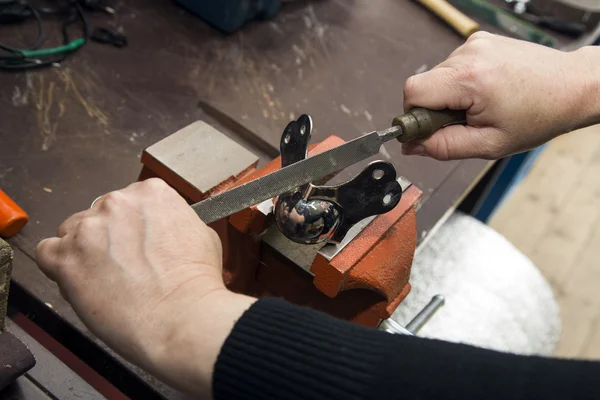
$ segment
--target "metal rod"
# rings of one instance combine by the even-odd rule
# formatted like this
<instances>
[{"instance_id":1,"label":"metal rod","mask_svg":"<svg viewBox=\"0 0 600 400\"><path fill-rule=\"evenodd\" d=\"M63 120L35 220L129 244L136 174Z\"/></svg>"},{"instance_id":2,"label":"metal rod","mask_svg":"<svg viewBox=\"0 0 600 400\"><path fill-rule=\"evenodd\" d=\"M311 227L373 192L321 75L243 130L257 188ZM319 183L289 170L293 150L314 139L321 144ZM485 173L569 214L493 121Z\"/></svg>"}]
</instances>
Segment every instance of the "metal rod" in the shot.
<instances>
[{"instance_id":1,"label":"metal rod","mask_svg":"<svg viewBox=\"0 0 600 400\"><path fill-rule=\"evenodd\" d=\"M442 306L444 305L445 300L444 296L438 294L434 296L428 304L406 325L406 329L413 334L416 334L429 320L437 311Z\"/></svg>"}]
</instances>

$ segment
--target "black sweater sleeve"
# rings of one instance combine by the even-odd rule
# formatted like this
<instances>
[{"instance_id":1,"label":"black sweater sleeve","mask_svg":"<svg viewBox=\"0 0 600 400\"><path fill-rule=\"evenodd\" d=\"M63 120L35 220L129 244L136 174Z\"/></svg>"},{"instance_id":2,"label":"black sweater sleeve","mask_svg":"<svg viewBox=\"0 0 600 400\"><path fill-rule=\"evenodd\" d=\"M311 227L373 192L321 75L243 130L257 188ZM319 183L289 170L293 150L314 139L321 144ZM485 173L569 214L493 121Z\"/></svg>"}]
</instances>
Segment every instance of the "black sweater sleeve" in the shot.
<instances>
[{"instance_id":1,"label":"black sweater sleeve","mask_svg":"<svg viewBox=\"0 0 600 400\"><path fill-rule=\"evenodd\" d=\"M459 344L387 333L336 319L325 314L291 304L279 299L267 298L258 301L240 318L225 343L216 362L213 380L214 400L260 399L309 400L313 399L334 400L338 399L435 400L460 399L511 400L600 399L600 363L507 354Z\"/></svg>"}]
</instances>

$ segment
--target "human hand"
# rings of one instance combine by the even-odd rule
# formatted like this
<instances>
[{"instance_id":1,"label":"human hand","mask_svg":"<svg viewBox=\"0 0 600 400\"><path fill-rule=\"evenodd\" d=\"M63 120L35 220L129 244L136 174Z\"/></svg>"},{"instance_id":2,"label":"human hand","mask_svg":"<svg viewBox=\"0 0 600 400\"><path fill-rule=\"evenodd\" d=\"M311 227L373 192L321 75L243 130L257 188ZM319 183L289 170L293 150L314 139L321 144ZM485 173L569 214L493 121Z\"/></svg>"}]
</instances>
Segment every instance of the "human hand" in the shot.
<instances>
[{"instance_id":1,"label":"human hand","mask_svg":"<svg viewBox=\"0 0 600 400\"><path fill-rule=\"evenodd\" d=\"M159 179L151 179L102 196L90 209L70 217L58 229L57 236L38 243L36 259L41 270L58 285L62 294L89 329L121 355L173 386L192 393L209 396L213 366L222 345L237 319L252 303L254 299L228 292L223 285L221 244L216 233L202 222L184 200L171 188Z\"/></svg>"},{"instance_id":2,"label":"human hand","mask_svg":"<svg viewBox=\"0 0 600 400\"><path fill-rule=\"evenodd\" d=\"M600 114L599 100L600 76L597 71L598 49L586 48L570 53L563 52L539 45L482 32L476 32L443 62L431 70L408 78L404 88L404 104L406 110L416 107L435 109L467 109L467 126L457 125L443 128L425 141L403 145L403 153L425 155L442 160L470 158L495 159L534 148L561 134L597 122Z\"/></svg>"}]
</instances>

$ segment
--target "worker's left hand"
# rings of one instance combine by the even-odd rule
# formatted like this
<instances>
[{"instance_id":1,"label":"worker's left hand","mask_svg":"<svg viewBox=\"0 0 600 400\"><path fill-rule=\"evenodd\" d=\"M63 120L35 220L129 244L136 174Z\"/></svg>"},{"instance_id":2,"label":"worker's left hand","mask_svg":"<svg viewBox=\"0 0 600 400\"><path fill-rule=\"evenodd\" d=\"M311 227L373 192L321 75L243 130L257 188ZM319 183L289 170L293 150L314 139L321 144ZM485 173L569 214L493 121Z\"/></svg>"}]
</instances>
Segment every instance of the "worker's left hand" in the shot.
<instances>
[{"instance_id":1,"label":"worker's left hand","mask_svg":"<svg viewBox=\"0 0 600 400\"><path fill-rule=\"evenodd\" d=\"M64 298L69 302L88 328L124 357L178 388L204 396L209 396L213 365L222 345L237 319L254 299L228 292L223 285L221 245L217 234L202 222L184 200L161 180L151 179L103 196L88 210L72 216L59 227L56 237L43 240L37 247L37 263L44 273L57 283Z\"/></svg>"}]
</instances>

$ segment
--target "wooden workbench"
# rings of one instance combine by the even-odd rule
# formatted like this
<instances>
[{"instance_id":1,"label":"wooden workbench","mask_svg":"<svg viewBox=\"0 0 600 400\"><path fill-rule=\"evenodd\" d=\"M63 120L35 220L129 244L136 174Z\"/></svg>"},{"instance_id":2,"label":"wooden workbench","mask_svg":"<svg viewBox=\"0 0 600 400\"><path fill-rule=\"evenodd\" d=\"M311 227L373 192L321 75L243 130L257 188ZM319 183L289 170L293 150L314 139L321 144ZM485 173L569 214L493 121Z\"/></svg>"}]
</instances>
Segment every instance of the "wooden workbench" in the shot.
<instances>
[{"instance_id":1,"label":"wooden workbench","mask_svg":"<svg viewBox=\"0 0 600 400\"><path fill-rule=\"evenodd\" d=\"M124 392L137 398L182 398L178 394L112 353L86 329L67 303L60 296L56 287L39 272L33 260L37 241L54 234L58 225L72 213L88 208L95 197L135 181L140 169L139 156L144 148L195 120L203 119L245 145L265 162L276 155L280 134L288 121L302 113L311 114L315 125L314 142L333 134L349 140L364 132L387 127L394 116L402 111L404 81L416 72L432 68L463 41L423 8L407 1L383 0L359 1L304 1L286 5L273 21L252 24L235 35L225 37L169 1L133 0L117 4L115 17L95 16L90 23L122 31L129 38L129 46L123 50L91 43L59 67L25 73L0 73L0 187L30 213L30 224L10 242L16 250L10 302ZM486 168L487 162L479 160L441 163L421 157L401 157L398 143L386 144L380 158L390 160L399 172L423 190L424 198L418 213L419 236L424 236L452 209ZM340 177L347 177L361 167L355 166Z\"/></svg>"}]
</instances>

